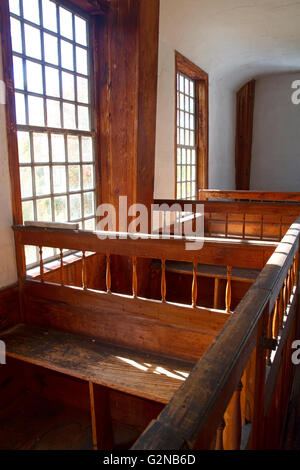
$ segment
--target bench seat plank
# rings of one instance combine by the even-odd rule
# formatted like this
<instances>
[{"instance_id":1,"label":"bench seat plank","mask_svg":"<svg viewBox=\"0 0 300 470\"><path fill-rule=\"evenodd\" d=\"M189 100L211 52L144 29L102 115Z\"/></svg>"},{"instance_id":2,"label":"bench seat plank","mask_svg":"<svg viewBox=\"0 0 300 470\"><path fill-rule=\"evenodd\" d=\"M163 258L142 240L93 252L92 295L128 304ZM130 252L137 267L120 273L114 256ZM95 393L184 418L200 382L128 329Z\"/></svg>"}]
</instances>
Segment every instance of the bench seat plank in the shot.
<instances>
[{"instance_id":1,"label":"bench seat plank","mask_svg":"<svg viewBox=\"0 0 300 470\"><path fill-rule=\"evenodd\" d=\"M7 356L43 367L116 390L164 404L168 403L174 393L181 385L191 370L194 364L161 356L134 351L126 348L100 342L96 340L65 332L46 329L30 325L19 324L1 333L0 338L6 345Z\"/></svg>"},{"instance_id":2,"label":"bench seat plank","mask_svg":"<svg viewBox=\"0 0 300 470\"><path fill-rule=\"evenodd\" d=\"M223 266L203 264L197 264L197 275L199 276L216 278L221 279L227 279L227 267ZM246 282L254 282L258 276L261 271L258 269L249 269L236 267L232 267L232 280ZM171 261L166 261L166 270L170 272L174 272L180 274L193 274L193 267L192 263L187 262ZM151 267L155 269L161 269L161 265L160 261L156 260L152 262Z\"/></svg>"}]
</instances>

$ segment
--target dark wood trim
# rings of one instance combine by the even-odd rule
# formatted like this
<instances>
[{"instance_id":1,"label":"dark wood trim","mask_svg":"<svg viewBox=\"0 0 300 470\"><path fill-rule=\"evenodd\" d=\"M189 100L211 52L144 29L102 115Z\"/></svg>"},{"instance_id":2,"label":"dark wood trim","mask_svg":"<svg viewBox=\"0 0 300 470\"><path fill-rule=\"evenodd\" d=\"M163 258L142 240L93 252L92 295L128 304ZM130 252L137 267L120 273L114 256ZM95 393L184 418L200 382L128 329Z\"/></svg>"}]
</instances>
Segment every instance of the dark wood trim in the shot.
<instances>
[{"instance_id":1,"label":"dark wood trim","mask_svg":"<svg viewBox=\"0 0 300 470\"><path fill-rule=\"evenodd\" d=\"M110 6L110 0L53 0L57 3L70 9L79 14L86 15L91 15L96 16L108 14L107 13Z\"/></svg>"},{"instance_id":2,"label":"dark wood trim","mask_svg":"<svg viewBox=\"0 0 300 470\"><path fill-rule=\"evenodd\" d=\"M208 81L208 74L203 70L192 62L177 51L175 51L176 66L177 70L187 75L191 78L195 80L203 80Z\"/></svg>"},{"instance_id":3,"label":"dark wood trim","mask_svg":"<svg viewBox=\"0 0 300 470\"><path fill-rule=\"evenodd\" d=\"M0 5L0 16L1 38L3 73L6 90L6 119L7 137L9 165L11 188L11 199L13 218L14 224L23 222L21 196L21 191L19 167L18 147L16 125L15 100L13 78L13 68L10 32L9 9L8 0L3 0ZM21 280L25 273L25 251L23 246L15 242L17 271L18 273L19 284L21 287ZM21 318L23 318L23 302L22 287L19 290L19 306L21 314Z\"/></svg>"},{"instance_id":4,"label":"dark wood trim","mask_svg":"<svg viewBox=\"0 0 300 470\"><path fill-rule=\"evenodd\" d=\"M13 220L14 224L20 224L23 220L22 216L21 193L20 177L19 172L18 149L16 125L15 103L13 77L12 48L11 50L10 30L9 11L8 0L3 0L0 6L1 20L1 36L2 50L3 72L6 89L6 119L8 146L9 165L11 180L11 192L12 198Z\"/></svg>"},{"instance_id":5,"label":"dark wood trim","mask_svg":"<svg viewBox=\"0 0 300 470\"><path fill-rule=\"evenodd\" d=\"M197 134L197 190L201 189L208 188L209 172L209 78L207 73L177 51L175 51L175 199L177 196L176 172L177 156L177 72L181 72L196 81L196 112Z\"/></svg>"},{"instance_id":6,"label":"dark wood trim","mask_svg":"<svg viewBox=\"0 0 300 470\"><path fill-rule=\"evenodd\" d=\"M237 92L236 99L236 134L235 157L236 185L236 190L249 190L250 186L252 148L253 128L254 107L255 95L255 80L251 80Z\"/></svg>"}]
</instances>

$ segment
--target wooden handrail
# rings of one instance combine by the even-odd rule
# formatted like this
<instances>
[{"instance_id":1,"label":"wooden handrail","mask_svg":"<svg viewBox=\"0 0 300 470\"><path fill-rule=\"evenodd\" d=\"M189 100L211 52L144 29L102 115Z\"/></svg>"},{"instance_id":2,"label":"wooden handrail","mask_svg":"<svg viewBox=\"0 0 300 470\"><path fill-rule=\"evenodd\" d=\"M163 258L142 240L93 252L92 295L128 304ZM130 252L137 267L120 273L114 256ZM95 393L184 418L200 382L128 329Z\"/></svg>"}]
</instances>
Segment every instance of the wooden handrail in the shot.
<instances>
[{"instance_id":1,"label":"wooden handrail","mask_svg":"<svg viewBox=\"0 0 300 470\"><path fill-rule=\"evenodd\" d=\"M228 404L239 384L246 366L255 348L258 358L268 317L274 307L288 273L298 257L300 228L300 218L292 225L254 284L242 300L216 339L195 366L187 380L176 393L157 419L152 422L133 446L134 450L184 449L193 447L209 449L222 420ZM262 428L266 410L263 403L265 380L265 372L260 372L263 379L260 389L256 389L257 398L258 402L255 419ZM275 379L269 373L268 390L274 390ZM265 364L262 369L257 366L257 375L260 370L265 371ZM285 342L289 332L287 327L285 331ZM266 360L265 353L261 357ZM270 402L273 397L268 397Z\"/></svg>"},{"instance_id":2,"label":"wooden handrail","mask_svg":"<svg viewBox=\"0 0 300 470\"><path fill-rule=\"evenodd\" d=\"M271 201L295 201L300 202L300 192L284 192L262 191L257 191L235 190L230 191L220 190L202 190L202 189L198 191L198 195L199 199L206 200L211 198L216 199L227 199L244 200Z\"/></svg>"},{"instance_id":3,"label":"wooden handrail","mask_svg":"<svg viewBox=\"0 0 300 470\"><path fill-rule=\"evenodd\" d=\"M236 214L243 213L255 215L278 215L298 217L300 212L300 206L299 202L289 202L288 204L283 202L271 202L255 201L250 203L245 201L212 201L200 200L194 201L167 199L157 199L153 202L157 207L166 204L171 208L167 211L178 211L174 205L179 205L183 211L185 205L190 204L192 207L198 204L204 204L205 213L221 213Z\"/></svg>"},{"instance_id":4,"label":"wooden handrail","mask_svg":"<svg viewBox=\"0 0 300 470\"><path fill-rule=\"evenodd\" d=\"M138 240L116 233L110 232L115 238L98 239L97 233L72 230L15 226L14 230L16 243L22 245L31 245L44 247L57 248L61 247L71 250L100 253L106 255L121 255L131 257L154 259L164 259L176 261L200 262L204 264L231 265L234 252L235 267L256 268L260 270L277 246L277 242L264 242L252 240L216 239L206 239L202 250L186 250L186 242L197 241L194 237L187 238L174 236L169 239L165 239L158 236L146 235ZM220 256L220 249L223 255Z\"/></svg>"}]
</instances>

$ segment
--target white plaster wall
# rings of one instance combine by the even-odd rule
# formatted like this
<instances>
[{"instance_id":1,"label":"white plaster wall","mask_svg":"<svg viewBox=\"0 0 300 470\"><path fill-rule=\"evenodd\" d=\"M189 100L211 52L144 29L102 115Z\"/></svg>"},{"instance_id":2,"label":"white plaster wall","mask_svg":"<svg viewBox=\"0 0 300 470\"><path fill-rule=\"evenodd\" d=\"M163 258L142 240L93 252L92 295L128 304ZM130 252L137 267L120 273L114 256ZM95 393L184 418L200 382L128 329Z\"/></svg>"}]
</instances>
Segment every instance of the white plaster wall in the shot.
<instances>
[{"instance_id":1,"label":"white plaster wall","mask_svg":"<svg viewBox=\"0 0 300 470\"><path fill-rule=\"evenodd\" d=\"M11 230L12 222L11 193L8 160L7 139L6 128L5 105L0 102L0 187L0 289L10 285L17 281L17 277L15 261L14 242L12 228ZM0 49L0 80L3 80L2 60L1 51Z\"/></svg>"},{"instance_id":2,"label":"white plaster wall","mask_svg":"<svg viewBox=\"0 0 300 470\"><path fill-rule=\"evenodd\" d=\"M264 77L256 81L256 92L254 114L253 142L251 170L251 190L300 191L300 105L293 104L291 100L292 90L291 85L294 80L300 80L300 72L296 74L283 74Z\"/></svg>"},{"instance_id":3,"label":"white plaster wall","mask_svg":"<svg viewBox=\"0 0 300 470\"><path fill-rule=\"evenodd\" d=\"M176 49L208 73L210 82L209 93L210 106L209 111L209 188L214 189L235 189L234 149L235 145L235 101L236 91L249 80L258 76L281 72L291 72L299 69L300 57L300 30L299 26L300 8L300 1L286 0L160 0L160 26L158 90L155 185L155 197L160 198L174 197L175 185L174 153L175 117L175 73L174 54Z\"/></svg>"}]
</instances>

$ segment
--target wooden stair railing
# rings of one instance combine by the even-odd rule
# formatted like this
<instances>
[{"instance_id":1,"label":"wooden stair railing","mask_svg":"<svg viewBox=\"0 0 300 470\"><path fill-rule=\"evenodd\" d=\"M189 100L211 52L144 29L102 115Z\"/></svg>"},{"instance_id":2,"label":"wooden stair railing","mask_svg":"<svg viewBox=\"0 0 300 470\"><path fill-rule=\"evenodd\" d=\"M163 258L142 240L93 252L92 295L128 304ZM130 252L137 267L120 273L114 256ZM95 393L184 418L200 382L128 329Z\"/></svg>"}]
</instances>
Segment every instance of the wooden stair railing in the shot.
<instances>
[{"instance_id":1,"label":"wooden stair railing","mask_svg":"<svg viewBox=\"0 0 300 470\"><path fill-rule=\"evenodd\" d=\"M298 262L300 227L300 218L292 225L254 284L240 303L216 339L195 366L187 380L177 392L156 420L152 421L133 447L134 450L209 449L239 449L241 444L241 433L246 424L251 428L245 447L252 449L278 449L282 438L292 375L291 346L296 331L298 286ZM248 402L248 410L241 410L241 393ZM247 389L252 381L254 393L247 394ZM222 425L224 417L226 426Z\"/></svg>"}]
</instances>

